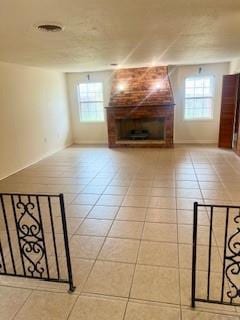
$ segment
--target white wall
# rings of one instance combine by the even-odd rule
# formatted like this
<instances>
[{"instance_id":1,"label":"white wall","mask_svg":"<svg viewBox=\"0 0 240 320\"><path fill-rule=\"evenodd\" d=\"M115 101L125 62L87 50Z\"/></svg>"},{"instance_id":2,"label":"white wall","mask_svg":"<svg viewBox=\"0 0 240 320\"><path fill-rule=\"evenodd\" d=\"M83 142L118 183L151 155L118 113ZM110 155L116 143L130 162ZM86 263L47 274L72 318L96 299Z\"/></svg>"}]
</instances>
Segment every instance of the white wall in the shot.
<instances>
[{"instance_id":1,"label":"white wall","mask_svg":"<svg viewBox=\"0 0 240 320\"><path fill-rule=\"evenodd\" d=\"M169 67L169 71L176 105L175 108L175 130L174 139L175 143L217 143L218 139L219 123L221 102L222 80L223 75L229 73L229 63L219 63L217 64L174 66ZM216 86L214 102L214 115L213 120L202 121L186 121L183 119L184 105L184 86L185 78L189 76L197 75L200 66L202 69L202 74L210 74L214 76ZM76 85L80 82L86 82L87 80L88 73L68 73L67 77L69 100L72 115L73 137L75 143L107 143L107 126L106 121L103 123L92 123L84 124L79 121L79 115ZM102 81L104 85L104 90L105 106L108 106L111 88L112 71L105 71L103 72L95 72L89 73L90 77L90 81Z\"/></svg>"},{"instance_id":2,"label":"white wall","mask_svg":"<svg viewBox=\"0 0 240 320\"><path fill-rule=\"evenodd\" d=\"M0 62L0 179L9 175L27 166L60 149L71 143L71 133L70 120L67 100L65 75L62 73Z\"/></svg>"},{"instance_id":3,"label":"white wall","mask_svg":"<svg viewBox=\"0 0 240 320\"><path fill-rule=\"evenodd\" d=\"M234 60L230 62L229 73L232 74L239 73L240 71L240 59L234 59Z\"/></svg>"},{"instance_id":4,"label":"white wall","mask_svg":"<svg viewBox=\"0 0 240 320\"><path fill-rule=\"evenodd\" d=\"M176 106L175 105L174 138L175 143L217 143L218 139L221 101L222 83L222 76L229 73L229 63L219 63L217 64L179 66L173 66L169 68L169 70ZM184 83L186 77L193 76L198 74L199 67L202 67L202 74L213 75L215 79L215 91L213 116L213 120L197 120L187 121L183 119L184 111Z\"/></svg>"},{"instance_id":5,"label":"white wall","mask_svg":"<svg viewBox=\"0 0 240 320\"><path fill-rule=\"evenodd\" d=\"M74 143L91 144L98 144L107 143L107 130L106 113L105 116L105 122L87 123L80 122L79 109L77 90L78 83L85 82L103 82L104 94L104 103L107 108L109 101L111 89L112 75L112 71L101 71L103 72L79 73L67 73L67 80L69 99L69 103L71 110L72 119L73 139ZM89 80L87 79L89 74Z\"/></svg>"}]
</instances>

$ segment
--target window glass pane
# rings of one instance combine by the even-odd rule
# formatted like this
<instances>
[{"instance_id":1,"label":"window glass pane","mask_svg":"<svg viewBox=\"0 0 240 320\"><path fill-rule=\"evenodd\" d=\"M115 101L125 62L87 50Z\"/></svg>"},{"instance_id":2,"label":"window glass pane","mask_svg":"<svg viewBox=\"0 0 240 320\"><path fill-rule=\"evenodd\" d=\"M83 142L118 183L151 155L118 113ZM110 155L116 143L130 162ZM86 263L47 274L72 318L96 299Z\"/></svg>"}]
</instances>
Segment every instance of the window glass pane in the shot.
<instances>
[{"instance_id":1,"label":"window glass pane","mask_svg":"<svg viewBox=\"0 0 240 320\"><path fill-rule=\"evenodd\" d=\"M104 110L103 91L103 87L102 83L80 83L78 86L79 106L80 120L84 122L104 121Z\"/></svg>"},{"instance_id":2,"label":"window glass pane","mask_svg":"<svg viewBox=\"0 0 240 320\"><path fill-rule=\"evenodd\" d=\"M194 97L194 88L186 88L185 93L185 97Z\"/></svg>"},{"instance_id":3,"label":"window glass pane","mask_svg":"<svg viewBox=\"0 0 240 320\"><path fill-rule=\"evenodd\" d=\"M211 79L209 77L205 77L204 80L204 87L210 87L211 85Z\"/></svg>"},{"instance_id":4,"label":"window glass pane","mask_svg":"<svg viewBox=\"0 0 240 320\"><path fill-rule=\"evenodd\" d=\"M79 84L79 88L81 92L87 92L87 84Z\"/></svg>"},{"instance_id":5,"label":"window glass pane","mask_svg":"<svg viewBox=\"0 0 240 320\"><path fill-rule=\"evenodd\" d=\"M193 77L185 79L185 107L184 118L187 119L201 119L201 118L205 119L212 118L213 109L212 111L213 103L213 80L212 76L196 76L198 77Z\"/></svg>"},{"instance_id":6,"label":"window glass pane","mask_svg":"<svg viewBox=\"0 0 240 320\"><path fill-rule=\"evenodd\" d=\"M203 88L196 87L195 90L195 97L202 97L203 95Z\"/></svg>"},{"instance_id":7,"label":"window glass pane","mask_svg":"<svg viewBox=\"0 0 240 320\"><path fill-rule=\"evenodd\" d=\"M188 78L186 80L186 87L191 88L195 87L194 86L194 79Z\"/></svg>"},{"instance_id":8,"label":"window glass pane","mask_svg":"<svg viewBox=\"0 0 240 320\"><path fill-rule=\"evenodd\" d=\"M195 83L195 87L198 88L202 88L204 84L204 79L202 78L196 78Z\"/></svg>"},{"instance_id":9,"label":"window glass pane","mask_svg":"<svg viewBox=\"0 0 240 320\"><path fill-rule=\"evenodd\" d=\"M204 87L203 92L203 96L208 97L212 96L211 88L207 87Z\"/></svg>"},{"instance_id":10,"label":"window glass pane","mask_svg":"<svg viewBox=\"0 0 240 320\"><path fill-rule=\"evenodd\" d=\"M87 93L83 92L81 92L80 100L83 102L88 101L88 98Z\"/></svg>"}]
</instances>

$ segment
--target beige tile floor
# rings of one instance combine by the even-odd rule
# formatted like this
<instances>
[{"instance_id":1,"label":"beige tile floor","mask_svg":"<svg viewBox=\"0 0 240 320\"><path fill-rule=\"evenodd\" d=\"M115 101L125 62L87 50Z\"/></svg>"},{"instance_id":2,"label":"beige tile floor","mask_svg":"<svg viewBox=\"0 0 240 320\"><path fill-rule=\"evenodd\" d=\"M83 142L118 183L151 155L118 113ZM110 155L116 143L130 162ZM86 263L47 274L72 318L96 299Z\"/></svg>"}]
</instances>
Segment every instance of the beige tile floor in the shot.
<instances>
[{"instance_id":1,"label":"beige tile floor","mask_svg":"<svg viewBox=\"0 0 240 320\"><path fill-rule=\"evenodd\" d=\"M170 149L119 149L113 150L103 147L84 147L74 146L58 153L0 182L0 192L43 193L64 193L73 269L74 282L77 288L73 294L68 294L66 285L52 284L38 281L0 277L0 319L62 320L166 320L189 319L211 320L230 320L240 319L239 309L228 306L198 304L194 311L190 307L192 222L192 207L194 201L217 204L217 203L240 204L240 160L231 152L222 150L209 146L183 146ZM200 295L206 289L207 252L209 216L205 210L199 213L199 232L198 291ZM219 214L219 218L214 221L213 257L212 278L215 282L213 295L219 292L219 279L222 262L221 255L224 217ZM61 237L61 223L58 208L55 219L56 231ZM60 259L64 268L64 254ZM59 248L63 245L60 240Z\"/></svg>"}]
</instances>

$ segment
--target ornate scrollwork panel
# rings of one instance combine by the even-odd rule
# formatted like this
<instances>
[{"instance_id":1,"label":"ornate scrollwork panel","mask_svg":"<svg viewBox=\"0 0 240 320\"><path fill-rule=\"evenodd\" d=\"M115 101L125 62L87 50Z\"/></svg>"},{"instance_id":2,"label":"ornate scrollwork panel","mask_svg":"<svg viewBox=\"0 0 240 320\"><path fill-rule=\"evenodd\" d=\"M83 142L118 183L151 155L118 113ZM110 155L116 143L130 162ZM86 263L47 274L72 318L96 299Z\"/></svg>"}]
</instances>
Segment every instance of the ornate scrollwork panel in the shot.
<instances>
[{"instance_id":1,"label":"ornate scrollwork panel","mask_svg":"<svg viewBox=\"0 0 240 320\"><path fill-rule=\"evenodd\" d=\"M225 258L227 263L226 264L225 273L227 280L228 280L230 289L226 292L228 297L231 301L236 298L240 296L240 227L237 227L236 231L229 237L227 244L227 250L228 254L223 258ZM237 214L233 219L234 223L239 224L240 222L240 209Z\"/></svg>"},{"instance_id":2,"label":"ornate scrollwork panel","mask_svg":"<svg viewBox=\"0 0 240 320\"><path fill-rule=\"evenodd\" d=\"M23 258L23 262L26 273L30 273L33 277L33 275L39 275L39 277L42 277L45 271L46 265L46 250L44 245L43 236L43 232L40 217L40 213L36 204L32 202L30 197L28 197L28 202L25 201L23 202L20 197L15 204L16 212L16 223L18 234L20 250L21 254Z\"/></svg>"}]
</instances>

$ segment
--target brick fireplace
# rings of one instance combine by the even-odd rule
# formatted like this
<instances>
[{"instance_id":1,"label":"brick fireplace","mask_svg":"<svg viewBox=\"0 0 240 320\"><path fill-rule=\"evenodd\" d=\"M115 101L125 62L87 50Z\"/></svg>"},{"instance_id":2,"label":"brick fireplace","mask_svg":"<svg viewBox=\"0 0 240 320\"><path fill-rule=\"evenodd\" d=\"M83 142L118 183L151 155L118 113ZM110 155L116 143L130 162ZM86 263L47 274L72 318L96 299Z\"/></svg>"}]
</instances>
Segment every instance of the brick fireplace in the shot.
<instances>
[{"instance_id":1,"label":"brick fireplace","mask_svg":"<svg viewBox=\"0 0 240 320\"><path fill-rule=\"evenodd\" d=\"M173 141L174 102L167 67L154 67L150 68L135 68L118 70L114 76L109 106L106 108L107 112L108 136L109 147L173 147Z\"/></svg>"}]
</instances>

